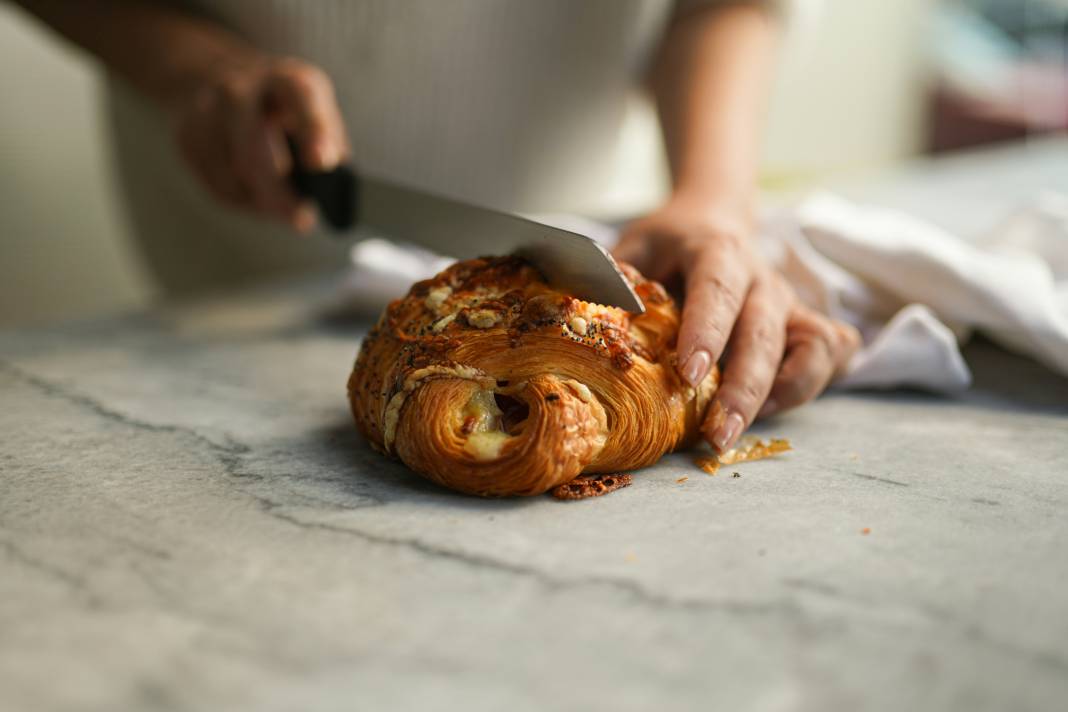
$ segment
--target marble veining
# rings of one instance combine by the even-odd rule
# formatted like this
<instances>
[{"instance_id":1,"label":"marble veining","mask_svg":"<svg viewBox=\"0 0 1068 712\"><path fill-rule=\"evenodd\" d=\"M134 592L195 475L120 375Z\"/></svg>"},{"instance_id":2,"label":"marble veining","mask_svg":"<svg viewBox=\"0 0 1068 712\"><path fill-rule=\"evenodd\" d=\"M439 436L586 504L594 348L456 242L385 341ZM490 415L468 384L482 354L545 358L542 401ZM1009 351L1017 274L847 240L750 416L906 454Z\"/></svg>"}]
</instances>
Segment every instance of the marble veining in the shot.
<instances>
[{"instance_id":1,"label":"marble veining","mask_svg":"<svg viewBox=\"0 0 1068 712\"><path fill-rule=\"evenodd\" d=\"M1053 710L1068 697L1068 381L979 340L966 349L976 388L953 399L910 392L829 394L810 406L757 427L759 434L789 437L797 449L780 459L739 465L710 478L681 453L637 474L634 485L600 500L562 504L545 497L489 502L441 491L367 448L355 433L344 400L344 382L367 322L337 314L333 278L324 278L153 309L143 313L0 334L0 710L494 710ZM972 235L1036 190L1064 183L1068 142L1059 140L935 163L870 189L851 184L845 194L910 210Z\"/></svg>"}]
</instances>

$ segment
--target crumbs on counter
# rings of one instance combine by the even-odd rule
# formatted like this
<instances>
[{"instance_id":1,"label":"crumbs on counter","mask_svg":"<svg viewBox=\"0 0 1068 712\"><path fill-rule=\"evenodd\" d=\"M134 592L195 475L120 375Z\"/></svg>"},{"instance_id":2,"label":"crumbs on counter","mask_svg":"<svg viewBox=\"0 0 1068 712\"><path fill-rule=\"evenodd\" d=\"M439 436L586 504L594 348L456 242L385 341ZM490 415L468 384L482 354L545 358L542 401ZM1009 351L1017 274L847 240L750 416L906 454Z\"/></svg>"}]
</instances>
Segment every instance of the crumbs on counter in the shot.
<instances>
[{"instance_id":1,"label":"crumbs on counter","mask_svg":"<svg viewBox=\"0 0 1068 712\"><path fill-rule=\"evenodd\" d=\"M735 472L732 473L732 478L740 478L741 476L741 474L740 473L735 471Z\"/></svg>"},{"instance_id":2,"label":"crumbs on counter","mask_svg":"<svg viewBox=\"0 0 1068 712\"><path fill-rule=\"evenodd\" d=\"M872 532L870 527L865 527L863 528L862 528L860 533L863 535L868 535Z\"/></svg>"},{"instance_id":3,"label":"crumbs on counter","mask_svg":"<svg viewBox=\"0 0 1068 712\"><path fill-rule=\"evenodd\" d=\"M697 466L701 468L706 474L713 476L717 473L720 467L720 462L716 456L698 458L696 461Z\"/></svg>"},{"instance_id":4,"label":"crumbs on counter","mask_svg":"<svg viewBox=\"0 0 1068 712\"><path fill-rule=\"evenodd\" d=\"M765 441L756 437L750 436L743 439L739 446L718 455L698 458L695 463L705 472L710 475L715 475L721 465L728 465L768 458L793 449L788 439L776 438ZM731 477L741 475L734 473Z\"/></svg>"},{"instance_id":5,"label":"crumbs on counter","mask_svg":"<svg viewBox=\"0 0 1068 712\"><path fill-rule=\"evenodd\" d=\"M582 475L567 483L557 486L551 490L552 496L559 500L577 500L600 496L631 485L633 481L632 475L621 473L608 474Z\"/></svg>"},{"instance_id":6,"label":"crumbs on counter","mask_svg":"<svg viewBox=\"0 0 1068 712\"><path fill-rule=\"evenodd\" d=\"M686 482L689 478L688 476L684 476L679 478L675 482L679 484Z\"/></svg>"}]
</instances>

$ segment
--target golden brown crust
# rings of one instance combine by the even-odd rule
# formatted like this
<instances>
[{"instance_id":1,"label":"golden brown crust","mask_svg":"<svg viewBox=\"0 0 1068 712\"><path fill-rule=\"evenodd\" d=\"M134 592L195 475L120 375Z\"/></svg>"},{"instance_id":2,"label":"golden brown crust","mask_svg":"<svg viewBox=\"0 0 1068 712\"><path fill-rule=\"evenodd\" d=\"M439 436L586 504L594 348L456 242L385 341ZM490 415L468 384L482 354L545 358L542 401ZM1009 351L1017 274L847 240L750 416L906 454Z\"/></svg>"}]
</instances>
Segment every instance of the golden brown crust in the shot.
<instances>
[{"instance_id":1,"label":"golden brown crust","mask_svg":"<svg viewBox=\"0 0 1068 712\"><path fill-rule=\"evenodd\" d=\"M679 312L660 284L643 279L633 268L623 268L648 309L637 317L618 309L584 302L550 288L532 267L516 257L472 259L455 264L432 279L415 284L405 298L392 302L363 343L347 387L357 427L378 450L394 455L428 478L453 489L485 496L540 494L581 474L642 468L696 438L700 419L719 382L715 370L696 391L678 379L674 349Z\"/></svg>"}]
</instances>

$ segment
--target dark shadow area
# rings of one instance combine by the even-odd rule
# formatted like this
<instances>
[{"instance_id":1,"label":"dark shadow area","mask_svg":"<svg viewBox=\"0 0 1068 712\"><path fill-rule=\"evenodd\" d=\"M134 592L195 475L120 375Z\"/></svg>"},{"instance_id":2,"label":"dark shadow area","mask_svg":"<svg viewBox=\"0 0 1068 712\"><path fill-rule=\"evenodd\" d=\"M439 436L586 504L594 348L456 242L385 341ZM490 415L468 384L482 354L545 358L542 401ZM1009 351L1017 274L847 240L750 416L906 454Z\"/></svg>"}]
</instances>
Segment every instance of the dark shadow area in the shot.
<instances>
[{"instance_id":1,"label":"dark shadow area","mask_svg":"<svg viewBox=\"0 0 1068 712\"><path fill-rule=\"evenodd\" d=\"M955 399L973 404L994 407L1001 409L1029 411L1063 415L1068 415L1068 378L1053 371L1036 361L1010 352L981 336L976 336L963 348L963 354L973 373L974 381L972 388Z\"/></svg>"},{"instance_id":2,"label":"dark shadow area","mask_svg":"<svg viewBox=\"0 0 1068 712\"><path fill-rule=\"evenodd\" d=\"M1010 352L984 337L976 335L961 351L973 375L973 385L967 391L950 395L933 393L919 389L901 388L891 390L859 389L836 394L876 400L917 403L935 407L963 403L974 406L1009 412L1026 412L1068 416L1068 377L1063 376L1032 359Z\"/></svg>"},{"instance_id":3,"label":"dark shadow area","mask_svg":"<svg viewBox=\"0 0 1068 712\"><path fill-rule=\"evenodd\" d=\"M336 301L320 305L314 324L317 330L335 334L342 334L365 333L375 324L382 312L382 308L366 309L357 304L348 304Z\"/></svg>"}]
</instances>

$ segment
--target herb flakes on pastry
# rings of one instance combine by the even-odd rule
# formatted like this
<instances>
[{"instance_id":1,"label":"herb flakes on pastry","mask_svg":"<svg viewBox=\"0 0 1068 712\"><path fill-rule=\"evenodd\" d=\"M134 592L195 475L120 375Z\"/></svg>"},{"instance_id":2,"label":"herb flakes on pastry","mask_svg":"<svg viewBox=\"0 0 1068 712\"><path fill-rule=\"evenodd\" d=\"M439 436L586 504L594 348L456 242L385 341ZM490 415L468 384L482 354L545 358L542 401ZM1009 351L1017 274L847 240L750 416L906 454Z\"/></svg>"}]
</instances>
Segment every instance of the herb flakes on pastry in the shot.
<instances>
[{"instance_id":1,"label":"herb flakes on pastry","mask_svg":"<svg viewBox=\"0 0 1068 712\"><path fill-rule=\"evenodd\" d=\"M678 309L662 287L625 265L622 269L647 307L646 314L632 315L620 309L582 301L549 287L534 268L518 257L472 259L456 263L433 278L415 284L405 298L392 302L363 342L348 384L349 399L358 428L376 449L396 457L428 479L461 492L485 496L536 495L573 480L580 474L616 472L650 466L666 453L691 444L720 379L716 369L694 390L677 376L675 344L679 323Z\"/></svg>"}]
</instances>

